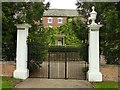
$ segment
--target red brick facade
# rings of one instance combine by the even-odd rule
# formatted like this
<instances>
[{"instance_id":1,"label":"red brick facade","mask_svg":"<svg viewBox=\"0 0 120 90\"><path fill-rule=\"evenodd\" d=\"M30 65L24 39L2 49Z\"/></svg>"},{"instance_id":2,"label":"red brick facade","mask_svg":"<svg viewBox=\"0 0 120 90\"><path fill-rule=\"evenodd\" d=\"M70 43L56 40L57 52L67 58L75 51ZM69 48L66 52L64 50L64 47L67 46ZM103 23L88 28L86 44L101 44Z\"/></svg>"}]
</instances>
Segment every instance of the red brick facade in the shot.
<instances>
[{"instance_id":1,"label":"red brick facade","mask_svg":"<svg viewBox=\"0 0 120 90\"><path fill-rule=\"evenodd\" d=\"M55 16L45 16L42 18L44 27L45 28L49 26L52 26L53 28L64 24L67 22L67 17L64 16L64 17L59 16L61 17ZM48 23L48 18L51 17L52 19L52 23ZM58 23L58 18L62 18L62 23Z\"/></svg>"},{"instance_id":2,"label":"red brick facade","mask_svg":"<svg viewBox=\"0 0 120 90\"><path fill-rule=\"evenodd\" d=\"M12 77L13 75L13 73L16 67L16 64L13 62L8 62L10 61L6 62L0 62L0 76L8 76Z\"/></svg>"}]
</instances>

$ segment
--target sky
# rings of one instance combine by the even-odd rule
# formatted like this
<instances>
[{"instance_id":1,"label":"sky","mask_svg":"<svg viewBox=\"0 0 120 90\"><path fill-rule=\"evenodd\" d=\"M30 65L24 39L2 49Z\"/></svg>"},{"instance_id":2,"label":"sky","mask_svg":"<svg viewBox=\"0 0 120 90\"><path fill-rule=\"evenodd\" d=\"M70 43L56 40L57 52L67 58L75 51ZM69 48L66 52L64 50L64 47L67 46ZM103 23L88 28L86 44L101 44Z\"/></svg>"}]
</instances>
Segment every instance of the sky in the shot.
<instances>
[{"instance_id":1,"label":"sky","mask_svg":"<svg viewBox=\"0 0 120 90\"><path fill-rule=\"evenodd\" d=\"M45 3L49 1L51 4L50 9L76 9L76 4L75 6L76 0L45 0Z\"/></svg>"}]
</instances>

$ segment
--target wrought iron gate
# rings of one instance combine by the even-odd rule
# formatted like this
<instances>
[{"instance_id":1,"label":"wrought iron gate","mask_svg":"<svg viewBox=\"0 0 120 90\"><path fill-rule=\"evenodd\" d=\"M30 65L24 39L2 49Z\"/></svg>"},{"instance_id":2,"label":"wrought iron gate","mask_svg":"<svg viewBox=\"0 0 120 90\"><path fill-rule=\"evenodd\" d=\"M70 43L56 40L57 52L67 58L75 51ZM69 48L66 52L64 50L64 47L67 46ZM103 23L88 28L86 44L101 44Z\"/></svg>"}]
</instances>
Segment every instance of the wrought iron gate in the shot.
<instances>
[{"instance_id":1,"label":"wrought iron gate","mask_svg":"<svg viewBox=\"0 0 120 90\"><path fill-rule=\"evenodd\" d=\"M49 47L48 49L48 53L46 58L41 65L41 67L35 71L34 75L30 76L33 77L47 78L52 79L79 79L83 80L86 79L87 62L81 59L80 57L79 50L81 48L77 47L69 47L58 46L54 47Z\"/></svg>"}]
</instances>

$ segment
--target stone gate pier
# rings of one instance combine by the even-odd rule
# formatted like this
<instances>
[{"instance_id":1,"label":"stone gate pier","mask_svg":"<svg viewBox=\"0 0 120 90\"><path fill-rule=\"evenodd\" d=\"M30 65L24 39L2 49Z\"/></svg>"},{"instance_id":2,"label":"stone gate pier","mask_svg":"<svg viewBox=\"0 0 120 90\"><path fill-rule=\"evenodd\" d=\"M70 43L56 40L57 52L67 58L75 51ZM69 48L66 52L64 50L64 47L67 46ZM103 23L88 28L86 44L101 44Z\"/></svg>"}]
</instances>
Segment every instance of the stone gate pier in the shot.
<instances>
[{"instance_id":1,"label":"stone gate pier","mask_svg":"<svg viewBox=\"0 0 120 90\"><path fill-rule=\"evenodd\" d=\"M91 11L89 19L93 21L90 23L92 24L88 25L89 29L89 53L88 51L89 55L89 70L87 75L88 79L88 81L102 81L102 75L100 71L99 70L99 28L103 26L102 25L95 23L96 18L97 14L97 12L95 12L95 8L93 5L92 9L92 13Z\"/></svg>"}]
</instances>

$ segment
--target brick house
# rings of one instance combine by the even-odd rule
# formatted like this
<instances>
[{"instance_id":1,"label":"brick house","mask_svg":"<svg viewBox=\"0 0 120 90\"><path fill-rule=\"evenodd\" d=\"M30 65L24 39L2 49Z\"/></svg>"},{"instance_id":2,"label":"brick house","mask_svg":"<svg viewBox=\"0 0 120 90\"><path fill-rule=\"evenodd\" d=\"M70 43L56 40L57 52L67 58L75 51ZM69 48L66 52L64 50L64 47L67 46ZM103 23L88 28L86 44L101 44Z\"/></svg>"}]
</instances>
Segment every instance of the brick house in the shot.
<instances>
[{"instance_id":1,"label":"brick house","mask_svg":"<svg viewBox=\"0 0 120 90\"><path fill-rule=\"evenodd\" d=\"M78 16L78 14L77 10L73 9L50 9L46 11L45 11L43 15L43 18L42 19L44 28L49 27L54 28L60 26L64 24L69 20L71 20L67 18L69 17L73 17L73 18L77 16ZM55 41L56 45L64 45L65 44L65 40L64 35L58 35L57 34L56 39Z\"/></svg>"},{"instance_id":2,"label":"brick house","mask_svg":"<svg viewBox=\"0 0 120 90\"><path fill-rule=\"evenodd\" d=\"M46 11L45 11L43 15L43 19L42 17L44 28L49 27L53 27L53 28L61 25L66 23L68 19L68 17L74 17L78 16L78 14L77 10L73 9L50 9Z\"/></svg>"}]
</instances>

